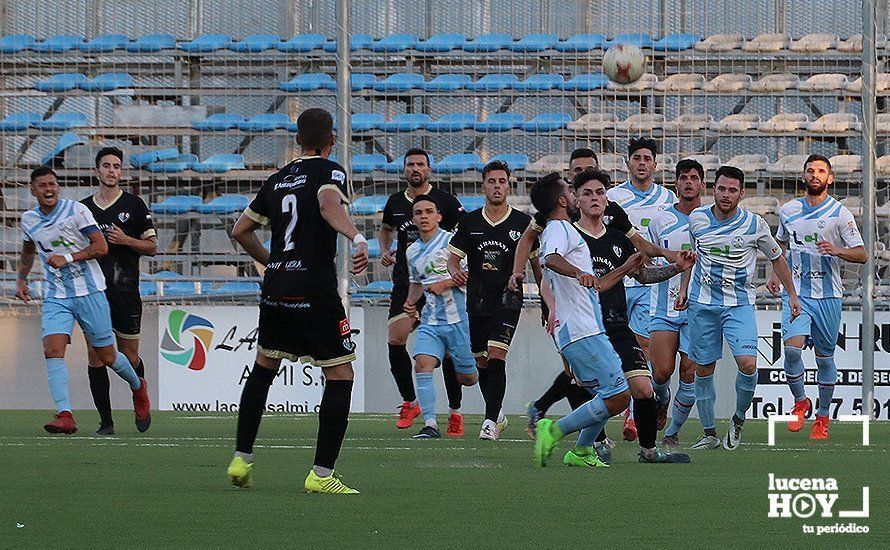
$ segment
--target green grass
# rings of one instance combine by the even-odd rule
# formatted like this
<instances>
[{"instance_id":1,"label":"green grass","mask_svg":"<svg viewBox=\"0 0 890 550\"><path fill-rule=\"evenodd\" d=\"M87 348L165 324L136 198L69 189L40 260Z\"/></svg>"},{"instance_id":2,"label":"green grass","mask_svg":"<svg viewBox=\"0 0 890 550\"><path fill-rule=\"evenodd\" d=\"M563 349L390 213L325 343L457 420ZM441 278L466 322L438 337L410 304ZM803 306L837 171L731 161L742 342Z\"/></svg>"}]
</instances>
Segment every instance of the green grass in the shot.
<instances>
[{"instance_id":1,"label":"green grass","mask_svg":"<svg viewBox=\"0 0 890 550\"><path fill-rule=\"evenodd\" d=\"M269 415L264 419L257 447L253 489L239 490L228 485L225 469L231 457L235 421L232 415L188 416L182 413L156 413L151 431L138 435L129 416L117 411L118 437L101 439L88 436L95 427L94 412L79 412L82 432L74 436L50 436L42 431L47 412L0 411L3 485L0 494L0 547L124 548L129 547L185 548L202 547L233 548L420 548L693 547L888 547L890 422L871 424L871 447L861 447L861 431L857 425L833 424L830 442L809 442L804 431L794 435L779 429L776 447L766 447L766 423L750 421L745 430L745 445L735 453L721 450L692 452L692 465L645 465L636 463L636 444L622 442L613 450L615 463L611 469L569 469L561 465L561 456L572 444L565 440L543 471L532 467L532 442L525 437L523 419L513 417L502 441L491 443L477 440L479 418L468 418L466 438L416 442L408 438L415 430L396 431L393 418L374 415L353 416L337 470L346 483L363 491L359 496L306 495L301 486L313 458L316 420L313 416ZM871 518L851 520L835 518L775 519L767 518L767 473L783 477L835 477L841 491L834 511L859 509L862 485L871 487ZM802 524L824 525L851 521L871 527L868 535L803 535ZM688 443L696 435L698 423L692 419L681 437ZM608 426L613 435L620 433L617 422Z\"/></svg>"}]
</instances>

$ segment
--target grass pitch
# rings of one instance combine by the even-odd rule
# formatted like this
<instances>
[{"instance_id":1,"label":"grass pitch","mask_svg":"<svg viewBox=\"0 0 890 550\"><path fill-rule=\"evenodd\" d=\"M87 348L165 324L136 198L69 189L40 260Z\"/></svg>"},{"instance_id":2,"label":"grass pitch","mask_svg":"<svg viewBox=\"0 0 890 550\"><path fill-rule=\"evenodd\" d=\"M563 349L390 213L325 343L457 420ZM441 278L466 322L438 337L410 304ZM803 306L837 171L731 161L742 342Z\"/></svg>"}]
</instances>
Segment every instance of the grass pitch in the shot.
<instances>
[{"instance_id":1,"label":"grass pitch","mask_svg":"<svg viewBox=\"0 0 890 550\"><path fill-rule=\"evenodd\" d=\"M515 417L499 442L477 440L480 418L468 415L465 438L418 442L409 438L418 429L396 430L393 416L355 415L351 421L337 470L345 482L363 492L356 496L307 495L301 486L314 456L316 417L275 414L264 417L255 454L254 487L245 491L229 486L225 472L233 447L235 416L155 412L151 431L138 435L130 414L116 410L117 437L94 438L95 412L76 413L81 432L73 436L52 436L42 431L48 412L4 411L0 413L3 482L0 500L0 548L211 548L532 548L585 547L689 548L889 547L890 511L890 423L871 423L871 446L862 447L859 425L833 423L831 440L818 443L807 440L809 424L797 435L778 427L776 447L766 446L766 422L748 421L740 450L691 451L692 465L652 465L636 463L636 443L621 442L613 451L614 465L609 469L576 469L562 466L561 459L574 439L564 440L545 469L534 469L531 442L524 433L524 419ZM768 518L768 473L787 478L835 477L839 495L831 518ZM803 525L867 524L869 534L803 534ZM870 518L838 519L838 510L860 510L863 486L870 486ZM697 436L698 424L693 418L680 437L687 444ZM615 420L608 426L612 436L621 433Z\"/></svg>"}]
</instances>

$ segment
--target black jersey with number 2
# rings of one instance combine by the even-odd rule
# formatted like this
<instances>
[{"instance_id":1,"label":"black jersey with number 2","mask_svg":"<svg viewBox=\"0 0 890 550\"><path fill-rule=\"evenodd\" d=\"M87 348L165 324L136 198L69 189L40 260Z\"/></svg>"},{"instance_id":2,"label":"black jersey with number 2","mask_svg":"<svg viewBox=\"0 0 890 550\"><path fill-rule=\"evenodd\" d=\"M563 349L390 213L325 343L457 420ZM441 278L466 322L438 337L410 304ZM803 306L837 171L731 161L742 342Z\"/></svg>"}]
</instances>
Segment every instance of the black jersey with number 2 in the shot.
<instances>
[{"instance_id":1,"label":"black jersey with number 2","mask_svg":"<svg viewBox=\"0 0 890 550\"><path fill-rule=\"evenodd\" d=\"M262 287L262 297L274 297L285 300L337 294L337 279L335 263L337 232L322 218L317 194L330 188L338 193L342 203L349 204L345 171L339 164L321 157L303 157L292 162L268 178L244 214L259 224L271 226L270 256Z\"/></svg>"},{"instance_id":2,"label":"black jersey with number 2","mask_svg":"<svg viewBox=\"0 0 890 550\"><path fill-rule=\"evenodd\" d=\"M576 222L575 227L584 239L590 250L593 268L593 275L600 277L621 266L637 251L627 236L621 231L611 227L605 227L604 231L596 236L590 233ZM611 326L628 323L625 289L623 282L619 280L612 288L599 294L602 309L604 325Z\"/></svg>"}]
</instances>

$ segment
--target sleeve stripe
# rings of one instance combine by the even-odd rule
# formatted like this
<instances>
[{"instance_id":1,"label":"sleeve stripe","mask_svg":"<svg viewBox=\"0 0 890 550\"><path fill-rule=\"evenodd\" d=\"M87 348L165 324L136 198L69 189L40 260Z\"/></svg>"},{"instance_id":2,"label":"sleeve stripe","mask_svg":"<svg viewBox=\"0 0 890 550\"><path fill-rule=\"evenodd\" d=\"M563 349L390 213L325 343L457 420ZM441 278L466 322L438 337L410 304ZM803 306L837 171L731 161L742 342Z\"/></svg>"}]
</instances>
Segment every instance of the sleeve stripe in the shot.
<instances>
[{"instance_id":1,"label":"sleeve stripe","mask_svg":"<svg viewBox=\"0 0 890 550\"><path fill-rule=\"evenodd\" d=\"M144 231L140 237L142 239L146 239L152 237L156 237L157 235L155 229L152 228L145 231Z\"/></svg>"},{"instance_id":2,"label":"sleeve stripe","mask_svg":"<svg viewBox=\"0 0 890 550\"><path fill-rule=\"evenodd\" d=\"M453 245L449 244L447 248L450 252L458 256L463 259L467 256L467 254Z\"/></svg>"},{"instance_id":3,"label":"sleeve stripe","mask_svg":"<svg viewBox=\"0 0 890 550\"><path fill-rule=\"evenodd\" d=\"M269 224L269 218L258 213L254 211L249 207L242 213L255 222L259 224L264 226Z\"/></svg>"},{"instance_id":4,"label":"sleeve stripe","mask_svg":"<svg viewBox=\"0 0 890 550\"><path fill-rule=\"evenodd\" d=\"M350 204L350 200L342 191L337 185L333 184L326 184L319 187L317 194L319 194L329 189L336 191L340 197L341 201L345 204Z\"/></svg>"}]
</instances>

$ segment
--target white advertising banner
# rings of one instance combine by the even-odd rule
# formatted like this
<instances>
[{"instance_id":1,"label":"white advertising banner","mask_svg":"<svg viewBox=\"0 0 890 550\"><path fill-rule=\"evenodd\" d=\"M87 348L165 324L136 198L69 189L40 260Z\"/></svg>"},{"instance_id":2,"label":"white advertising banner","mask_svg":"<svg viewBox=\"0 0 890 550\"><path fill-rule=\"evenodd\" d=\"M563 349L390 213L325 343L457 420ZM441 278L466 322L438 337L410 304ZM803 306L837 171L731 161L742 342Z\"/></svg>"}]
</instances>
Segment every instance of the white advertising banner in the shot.
<instances>
[{"instance_id":1,"label":"white advertising banner","mask_svg":"<svg viewBox=\"0 0 890 550\"><path fill-rule=\"evenodd\" d=\"M177 307L164 306L159 309L159 409L195 412L237 412L242 388L254 364L257 345L258 308L254 306L199 306ZM316 413L323 393L322 368L283 360L279 372L270 389L266 410L270 412ZM351 406L351 412L364 412L364 321L363 308L350 308L350 322L358 359L354 364L355 378Z\"/></svg>"},{"instance_id":2,"label":"white advertising banner","mask_svg":"<svg viewBox=\"0 0 890 550\"><path fill-rule=\"evenodd\" d=\"M785 379L782 335L781 330L781 311L767 311L757 310L758 336L758 382L750 417L761 418L773 414L790 414L793 407L793 400ZM833 400L829 407L829 416L834 419L839 415L862 414L862 343L861 311L843 311L835 357L838 373ZM874 406L876 418L890 421L890 312L875 312L875 397ZM804 351L806 393L816 407L818 393L815 354L811 348Z\"/></svg>"}]
</instances>

